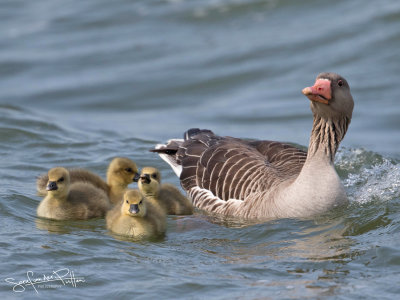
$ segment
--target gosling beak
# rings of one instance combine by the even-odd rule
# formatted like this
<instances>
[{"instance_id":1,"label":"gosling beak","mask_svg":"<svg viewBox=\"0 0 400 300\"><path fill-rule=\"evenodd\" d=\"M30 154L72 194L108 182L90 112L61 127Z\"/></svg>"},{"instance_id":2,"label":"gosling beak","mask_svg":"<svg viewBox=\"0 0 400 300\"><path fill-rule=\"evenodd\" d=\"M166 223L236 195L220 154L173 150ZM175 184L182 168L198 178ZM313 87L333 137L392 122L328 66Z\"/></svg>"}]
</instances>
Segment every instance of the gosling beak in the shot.
<instances>
[{"instance_id":1,"label":"gosling beak","mask_svg":"<svg viewBox=\"0 0 400 300\"><path fill-rule=\"evenodd\" d=\"M129 210L130 213L133 214L137 214L139 211L139 206L136 204L131 204Z\"/></svg>"},{"instance_id":2,"label":"gosling beak","mask_svg":"<svg viewBox=\"0 0 400 300\"><path fill-rule=\"evenodd\" d=\"M325 104L329 104L329 100L331 99L331 81L327 79L322 78L318 78L320 79L317 79L314 85L310 87L307 87L302 90L302 93L306 96L312 101L320 102L321 103Z\"/></svg>"},{"instance_id":3,"label":"gosling beak","mask_svg":"<svg viewBox=\"0 0 400 300\"><path fill-rule=\"evenodd\" d=\"M138 182L140 178L140 174L136 173L133 178L133 182Z\"/></svg>"},{"instance_id":4,"label":"gosling beak","mask_svg":"<svg viewBox=\"0 0 400 300\"><path fill-rule=\"evenodd\" d=\"M53 191L58 189L57 183L54 181L49 181L49 182L46 188L47 191Z\"/></svg>"},{"instance_id":5,"label":"gosling beak","mask_svg":"<svg viewBox=\"0 0 400 300\"><path fill-rule=\"evenodd\" d=\"M151 182L149 174L142 174L141 176L140 174L140 179L142 184L149 184Z\"/></svg>"}]
</instances>

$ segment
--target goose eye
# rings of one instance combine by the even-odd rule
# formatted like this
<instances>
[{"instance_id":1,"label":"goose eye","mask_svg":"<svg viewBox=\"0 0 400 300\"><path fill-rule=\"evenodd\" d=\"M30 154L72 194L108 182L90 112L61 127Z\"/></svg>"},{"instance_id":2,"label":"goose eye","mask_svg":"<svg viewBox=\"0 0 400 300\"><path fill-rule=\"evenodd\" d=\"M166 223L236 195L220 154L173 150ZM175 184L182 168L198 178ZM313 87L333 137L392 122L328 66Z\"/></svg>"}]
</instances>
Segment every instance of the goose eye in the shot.
<instances>
[{"instance_id":1,"label":"goose eye","mask_svg":"<svg viewBox=\"0 0 400 300\"><path fill-rule=\"evenodd\" d=\"M341 80L338 81L338 86L342 87L343 85L343 81Z\"/></svg>"},{"instance_id":2,"label":"goose eye","mask_svg":"<svg viewBox=\"0 0 400 300\"><path fill-rule=\"evenodd\" d=\"M131 173L133 172L132 168L126 168L125 171Z\"/></svg>"},{"instance_id":3,"label":"goose eye","mask_svg":"<svg viewBox=\"0 0 400 300\"><path fill-rule=\"evenodd\" d=\"M64 181L64 177L62 177L57 181L59 182L63 182Z\"/></svg>"}]
</instances>

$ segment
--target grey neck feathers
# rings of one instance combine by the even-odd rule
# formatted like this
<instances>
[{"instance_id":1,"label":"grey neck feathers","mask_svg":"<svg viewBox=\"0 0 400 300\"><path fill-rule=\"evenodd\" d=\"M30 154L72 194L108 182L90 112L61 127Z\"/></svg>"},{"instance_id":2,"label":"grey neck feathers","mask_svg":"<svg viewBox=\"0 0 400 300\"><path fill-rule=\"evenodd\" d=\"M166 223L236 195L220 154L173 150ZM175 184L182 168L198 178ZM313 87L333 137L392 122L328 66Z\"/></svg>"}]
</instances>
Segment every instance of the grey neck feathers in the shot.
<instances>
[{"instance_id":1,"label":"grey neck feathers","mask_svg":"<svg viewBox=\"0 0 400 300\"><path fill-rule=\"evenodd\" d=\"M309 145L308 154L308 158L314 157L318 154L322 154L333 163L334 161L335 155L340 143L344 137L347 131L350 121L349 117L342 116L341 118L331 119L333 118L326 119L316 115L314 115L314 119L312 131Z\"/></svg>"}]
</instances>

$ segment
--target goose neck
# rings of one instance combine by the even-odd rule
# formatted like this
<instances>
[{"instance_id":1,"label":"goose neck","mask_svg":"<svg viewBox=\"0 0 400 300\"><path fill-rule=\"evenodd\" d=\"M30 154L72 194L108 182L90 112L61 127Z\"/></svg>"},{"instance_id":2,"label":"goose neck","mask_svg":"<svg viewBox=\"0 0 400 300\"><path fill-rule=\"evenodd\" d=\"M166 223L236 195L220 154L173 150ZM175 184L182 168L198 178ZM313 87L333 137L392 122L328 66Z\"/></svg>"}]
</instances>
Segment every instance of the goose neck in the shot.
<instances>
[{"instance_id":1,"label":"goose neck","mask_svg":"<svg viewBox=\"0 0 400 300\"><path fill-rule=\"evenodd\" d=\"M316 159L328 161L329 163L333 164L336 153L340 143L343 139L347 131L350 121L347 117L345 117L334 119L330 118L326 119L318 116L314 116L313 126L311 134L308 152L307 160L312 160Z\"/></svg>"}]
</instances>

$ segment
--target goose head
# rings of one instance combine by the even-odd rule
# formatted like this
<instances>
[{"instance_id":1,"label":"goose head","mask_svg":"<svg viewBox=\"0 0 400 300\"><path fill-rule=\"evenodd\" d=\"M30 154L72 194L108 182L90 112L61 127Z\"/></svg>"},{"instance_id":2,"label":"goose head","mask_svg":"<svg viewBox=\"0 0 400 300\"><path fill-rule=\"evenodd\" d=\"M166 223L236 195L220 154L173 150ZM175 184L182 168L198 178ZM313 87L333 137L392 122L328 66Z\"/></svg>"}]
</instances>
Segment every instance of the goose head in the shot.
<instances>
[{"instance_id":1,"label":"goose head","mask_svg":"<svg viewBox=\"0 0 400 300\"><path fill-rule=\"evenodd\" d=\"M136 165L133 161L128 158L121 157L117 157L112 160L109 166L107 173L107 180L109 184L114 184L127 187L126 186L133 182L137 182L139 178L139 173L138 169Z\"/></svg>"},{"instance_id":2,"label":"goose head","mask_svg":"<svg viewBox=\"0 0 400 300\"><path fill-rule=\"evenodd\" d=\"M146 196L157 196L159 192L160 185L159 182L148 174L141 174L138 182L138 186L141 193L142 193Z\"/></svg>"},{"instance_id":3,"label":"goose head","mask_svg":"<svg viewBox=\"0 0 400 300\"><path fill-rule=\"evenodd\" d=\"M52 195L57 196L67 195L69 191L70 179L69 171L66 169L62 167L55 167L57 168L53 168L48 171L48 180L46 188L47 192Z\"/></svg>"},{"instance_id":4,"label":"goose head","mask_svg":"<svg viewBox=\"0 0 400 300\"><path fill-rule=\"evenodd\" d=\"M161 183L161 175L158 169L153 167L143 167L141 171L141 175L149 175L149 177L155 180L159 183Z\"/></svg>"},{"instance_id":5,"label":"goose head","mask_svg":"<svg viewBox=\"0 0 400 300\"><path fill-rule=\"evenodd\" d=\"M124 193L123 202L121 209L121 213L125 215L136 217L144 217L146 214L147 210L144 196L138 191L136 190L129 190Z\"/></svg>"},{"instance_id":6,"label":"goose head","mask_svg":"<svg viewBox=\"0 0 400 300\"><path fill-rule=\"evenodd\" d=\"M351 120L354 104L349 85L347 81L341 76L335 73L320 73L317 77L313 86L304 88L301 92L311 100L311 109L314 115L319 116L325 119L336 119L345 117L349 120Z\"/></svg>"}]
</instances>

